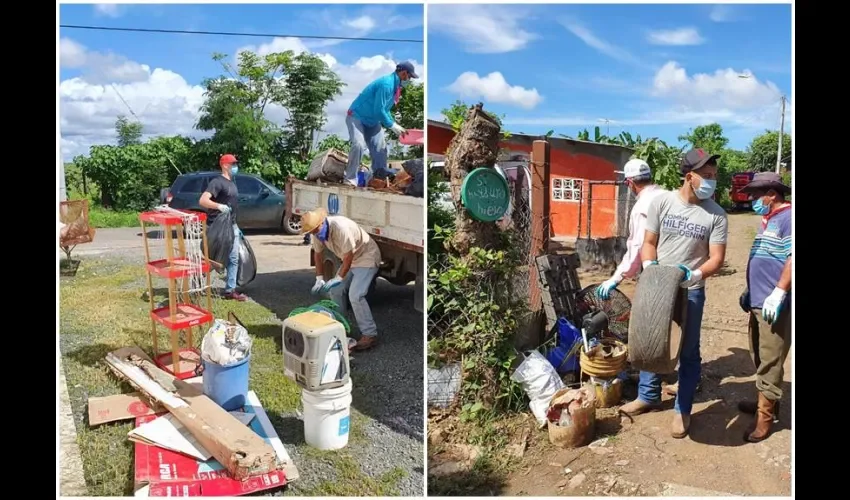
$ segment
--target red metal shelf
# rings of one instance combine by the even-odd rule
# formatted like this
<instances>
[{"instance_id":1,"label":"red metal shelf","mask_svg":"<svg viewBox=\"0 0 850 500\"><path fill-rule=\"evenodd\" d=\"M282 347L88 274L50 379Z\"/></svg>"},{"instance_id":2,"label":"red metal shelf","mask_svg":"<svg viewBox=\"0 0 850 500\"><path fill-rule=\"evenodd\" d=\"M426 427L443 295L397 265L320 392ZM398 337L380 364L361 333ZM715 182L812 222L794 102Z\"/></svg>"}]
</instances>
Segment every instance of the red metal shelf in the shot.
<instances>
[{"instance_id":1,"label":"red metal shelf","mask_svg":"<svg viewBox=\"0 0 850 500\"><path fill-rule=\"evenodd\" d=\"M187 259L183 258L176 258L169 263L167 259L158 260L147 263L147 269L148 271L164 278L173 279L178 279L183 278L201 273L205 273L209 272L211 266L208 262L204 261L200 267L193 264Z\"/></svg>"},{"instance_id":2,"label":"red metal shelf","mask_svg":"<svg viewBox=\"0 0 850 500\"><path fill-rule=\"evenodd\" d=\"M179 225L183 224L183 219L181 216L163 212L153 211L139 213L139 217L141 221L166 226ZM200 221L207 221L207 213L196 211L180 211L184 213L196 215Z\"/></svg>"},{"instance_id":3,"label":"red metal shelf","mask_svg":"<svg viewBox=\"0 0 850 500\"><path fill-rule=\"evenodd\" d=\"M155 364L165 371L173 375L178 379L185 380L199 375L201 364L200 350L193 348L181 348L178 352L179 359L175 367L172 359L173 355L172 352L167 352L157 355L154 359Z\"/></svg>"},{"instance_id":4,"label":"red metal shelf","mask_svg":"<svg viewBox=\"0 0 850 500\"><path fill-rule=\"evenodd\" d=\"M170 330L179 330L211 322L213 321L213 314L193 304L186 304L178 303L174 323L170 317L170 310L168 306L152 310L150 314L153 319Z\"/></svg>"}]
</instances>

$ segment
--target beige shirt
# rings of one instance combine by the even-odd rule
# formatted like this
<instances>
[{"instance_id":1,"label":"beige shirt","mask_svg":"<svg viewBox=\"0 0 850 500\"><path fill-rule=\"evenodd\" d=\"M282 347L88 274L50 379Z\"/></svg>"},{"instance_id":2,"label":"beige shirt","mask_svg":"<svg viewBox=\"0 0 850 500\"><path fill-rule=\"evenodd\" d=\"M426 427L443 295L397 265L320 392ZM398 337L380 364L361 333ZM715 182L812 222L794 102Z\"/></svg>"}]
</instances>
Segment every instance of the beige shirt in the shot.
<instances>
[{"instance_id":1,"label":"beige shirt","mask_svg":"<svg viewBox=\"0 0 850 500\"><path fill-rule=\"evenodd\" d=\"M343 216L330 216L327 218L328 224L328 238L326 242L321 242L316 235L312 235L312 248L316 254L321 254L326 247L335 255L342 260L347 253L354 251L354 255L351 268L370 268L379 266L381 259L380 251L376 242L355 222Z\"/></svg>"}]
</instances>

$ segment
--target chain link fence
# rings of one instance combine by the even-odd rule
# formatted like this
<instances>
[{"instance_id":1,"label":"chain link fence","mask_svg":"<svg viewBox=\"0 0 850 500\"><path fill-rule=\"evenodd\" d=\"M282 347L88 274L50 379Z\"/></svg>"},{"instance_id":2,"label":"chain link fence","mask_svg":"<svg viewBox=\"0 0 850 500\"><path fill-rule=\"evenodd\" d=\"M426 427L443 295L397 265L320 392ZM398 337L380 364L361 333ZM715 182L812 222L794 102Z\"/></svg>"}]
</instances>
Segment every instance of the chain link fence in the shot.
<instances>
[{"instance_id":1,"label":"chain link fence","mask_svg":"<svg viewBox=\"0 0 850 500\"><path fill-rule=\"evenodd\" d=\"M616 181L589 181L582 195L584 203L580 204L586 212L579 217L578 237L576 241L576 249L583 266L615 267L626 250L626 243L629 233L629 214L636 201L636 197L624 182Z\"/></svg>"}]
</instances>

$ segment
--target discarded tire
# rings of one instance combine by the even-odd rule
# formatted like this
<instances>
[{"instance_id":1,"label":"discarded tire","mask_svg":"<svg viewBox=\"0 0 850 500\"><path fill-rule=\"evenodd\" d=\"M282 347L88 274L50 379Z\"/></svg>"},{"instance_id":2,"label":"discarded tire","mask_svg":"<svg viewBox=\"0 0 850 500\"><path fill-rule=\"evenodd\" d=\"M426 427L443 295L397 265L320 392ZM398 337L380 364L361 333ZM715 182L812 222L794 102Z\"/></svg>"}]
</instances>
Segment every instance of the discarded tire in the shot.
<instances>
[{"instance_id":1,"label":"discarded tire","mask_svg":"<svg viewBox=\"0 0 850 500\"><path fill-rule=\"evenodd\" d=\"M632 306L629 327L629 361L634 368L661 374L671 373L675 371L681 348L683 331L687 310L687 289L680 286L685 272L674 266L653 265L643 271L637 285Z\"/></svg>"}]
</instances>

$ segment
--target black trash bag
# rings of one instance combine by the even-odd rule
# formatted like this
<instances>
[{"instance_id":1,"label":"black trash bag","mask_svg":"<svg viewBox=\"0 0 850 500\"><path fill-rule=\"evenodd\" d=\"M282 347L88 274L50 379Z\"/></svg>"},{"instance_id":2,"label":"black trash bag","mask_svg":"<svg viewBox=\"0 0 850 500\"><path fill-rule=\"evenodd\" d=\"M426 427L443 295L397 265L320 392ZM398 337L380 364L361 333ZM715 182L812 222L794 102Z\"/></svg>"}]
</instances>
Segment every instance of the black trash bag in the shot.
<instances>
[{"instance_id":1,"label":"black trash bag","mask_svg":"<svg viewBox=\"0 0 850 500\"><path fill-rule=\"evenodd\" d=\"M422 158L409 160L402 163L404 169L412 178L412 182L405 188L405 194L414 197L424 197L424 162Z\"/></svg>"},{"instance_id":2,"label":"black trash bag","mask_svg":"<svg viewBox=\"0 0 850 500\"><path fill-rule=\"evenodd\" d=\"M207 230L208 243L209 247L209 258L225 267L227 266L229 255L234 241L232 217L230 213L220 213L210 225Z\"/></svg>"},{"instance_id":3,"label":"black trash bag","mask_svg":"<svg viewBox=\"0 0 850 500\"><path fill-rule=\"evenodd\" d=\"M247 239L243 236L240 240L239 253L239 261L237 275L237 286L241 287L245 286L254 280L256 276L257 265L255 255L251 246Z\"/></svg>"}]
</instances>

